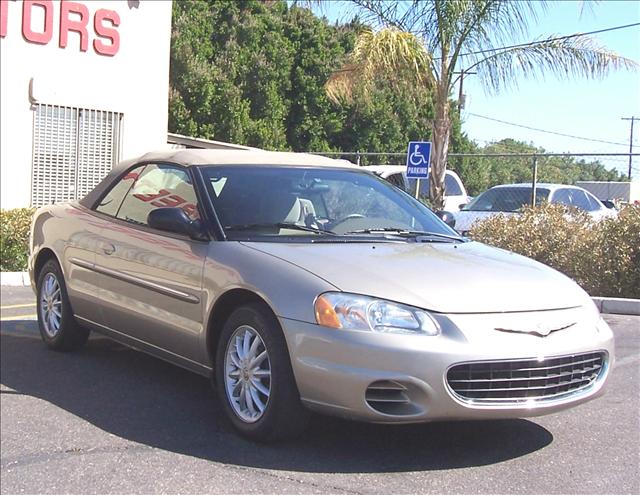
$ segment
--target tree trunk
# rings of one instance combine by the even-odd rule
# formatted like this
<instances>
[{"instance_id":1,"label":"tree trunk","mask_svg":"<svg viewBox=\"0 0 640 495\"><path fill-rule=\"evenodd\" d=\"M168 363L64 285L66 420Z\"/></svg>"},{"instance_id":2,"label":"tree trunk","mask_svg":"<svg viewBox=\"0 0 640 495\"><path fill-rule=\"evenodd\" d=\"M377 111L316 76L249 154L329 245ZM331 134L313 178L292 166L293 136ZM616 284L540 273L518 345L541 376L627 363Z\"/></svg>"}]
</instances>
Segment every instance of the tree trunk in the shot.
<instances>
[{"instance_id":1,"label":"tree trunk","mask_svg":"<svg viewBox=\"0 0 640 495\"><path fill-rule=\"evenodd\" d=\"M429 178L429 195L432 205L435 210L440 210L444 208L444 181L447 161L451 124L449 114L449 105L447 88L438 88L438 93L436 101L436 114L433 128L431 158L431 168Z\"/></svg>"}]
</instances>

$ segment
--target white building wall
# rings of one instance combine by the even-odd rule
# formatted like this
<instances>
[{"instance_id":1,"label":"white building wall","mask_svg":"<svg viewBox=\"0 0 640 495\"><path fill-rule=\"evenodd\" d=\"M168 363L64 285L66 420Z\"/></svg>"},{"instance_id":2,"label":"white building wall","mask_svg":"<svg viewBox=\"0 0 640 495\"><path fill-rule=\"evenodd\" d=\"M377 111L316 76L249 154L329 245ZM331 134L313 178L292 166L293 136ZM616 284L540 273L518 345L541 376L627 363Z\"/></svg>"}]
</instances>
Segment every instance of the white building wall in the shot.
<instances>
[{"instance_id":1,"label":"white building wall","mask_svg":"<svg viewBox=\"0 0 640 495\"><path fill-rule=\"evenodd\" d=\"M624 182L587 181L577 181L576 184L594 194L598 199L605 200L621 200L630 203L640 200L640 181Z\"/></svg>"},{"instance_id":2,"label":"white building wall","mask_svg":"<svg viewBox=\"0 0 640 495\"><path fill-rule=\"evenodd\" d=\"M46 46L26 41L22 33L23 1L8 0L7 4L6 34L0 41L0 207L4 209L29 206L31 190L34 108L29 98L29 85L32 78L32 96L39 103L119 112L123 114L123 126L121 153L122 159L139 155L151 150L166 147L168 108L169 62L171 23L171 1L137 0L110 1L90 0L76 2L86 6L90 17L87 27L89 42L88 51L80 51L80 35L70 31L66 48L59 47L61 2L53 0L53 36ZM93 41L100 38L94 32L94 14L100 9L107 9L117 12L121 22L117 28L120 40L118 52L112 56L99 55L94 49ZM31 26L34 31L44 31L44 7L32 7L33 16Z\"/></svg>"}]
</instances>

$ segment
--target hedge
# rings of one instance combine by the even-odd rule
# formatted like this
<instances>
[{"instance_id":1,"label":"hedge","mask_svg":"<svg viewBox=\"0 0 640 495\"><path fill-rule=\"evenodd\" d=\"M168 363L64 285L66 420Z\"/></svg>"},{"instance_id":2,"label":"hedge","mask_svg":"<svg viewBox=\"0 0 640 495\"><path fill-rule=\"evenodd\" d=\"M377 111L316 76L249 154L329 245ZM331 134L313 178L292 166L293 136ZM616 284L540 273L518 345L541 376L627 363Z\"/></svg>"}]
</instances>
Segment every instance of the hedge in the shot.
<instances>
[{"instance_id":1,"label":"hedge","mask_svg":"<svg viewBox=\"0 0 640 495\"><path fill-rule=\"evenodd\" d=\"M499 215L477 223L470 229L470 237L481 242L506 249L534 259L552 267L572 278L592 296L640 298L640 205L625 206L616 217L594 222L586 213L558 205L546 204L534 208L526 207L522 214L509 216Z\"/></svg>"},{"instance_id":2,"label":"hedge","mask_svg":"<svg viewBox=\"0 0 640 495\"><path fill-rule=\"evenodd\" d=\"M28 245L29 232L31 220L35 209L29 208L21 208L9 210L0 210L0 271L23 271L27 269Z\"/></svg>"}]
</instances>

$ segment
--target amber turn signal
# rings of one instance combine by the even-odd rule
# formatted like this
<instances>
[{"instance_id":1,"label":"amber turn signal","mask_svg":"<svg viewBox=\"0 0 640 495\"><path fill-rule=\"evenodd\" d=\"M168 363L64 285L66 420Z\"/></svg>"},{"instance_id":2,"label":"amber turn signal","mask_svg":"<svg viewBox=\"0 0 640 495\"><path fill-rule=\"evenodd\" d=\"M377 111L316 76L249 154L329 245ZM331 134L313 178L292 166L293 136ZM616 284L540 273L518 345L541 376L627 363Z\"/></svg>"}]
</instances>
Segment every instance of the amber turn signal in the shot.
<instances>
[{"instance_id":1,"label":"amber turn signal","mask_svg":"<svg viewBox=\"0 0 640 495\"><path fill-rule=\"evenodd\" d=\"M323 296L319 296L316 300L315 305L315 314L318 324L324 326L338 329L342 326L332 304Z\"/></svg>"}]
</instances>

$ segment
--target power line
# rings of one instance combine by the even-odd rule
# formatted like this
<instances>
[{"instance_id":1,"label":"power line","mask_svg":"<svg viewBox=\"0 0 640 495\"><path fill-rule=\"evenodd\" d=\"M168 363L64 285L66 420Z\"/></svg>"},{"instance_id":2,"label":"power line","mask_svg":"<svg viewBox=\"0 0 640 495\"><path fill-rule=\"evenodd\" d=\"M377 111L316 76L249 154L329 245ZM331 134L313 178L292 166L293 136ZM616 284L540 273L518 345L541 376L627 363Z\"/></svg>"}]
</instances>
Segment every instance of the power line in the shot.
<instances>
[{"instance_id":1,"label":"power line","mask_svg":"<svg viewBox=\"0 0 640 495\"><path fill-rule=\"evenodd\" d=\"M488 53L493 53L515 48L533 46L540 44L574 38L576 37L585 36L633 27L640 26L640 22L617 26L582 33L578 33L542 40L538 40L530 42L500 47L469 52L460 54L459 57ZM441 57L432 59L435 60L441 60ZM423 34L425 33L418 32L418 34Z\"/></svg>"},{"instance_id":2,"label":"power line","mask_svg":"<svg viewBox=\"0 0 640 495\"><path fill-rule=\"evenodd\" d=\"M469 113L468 115L492 121L504 124L544 133L565 137L587 141L608 144L623 146L627 147L626 143L613 142L609 141L572 135L543 129L536 128L521 124L506 121L473 113Z\"/></svg>"}]
</instances>

